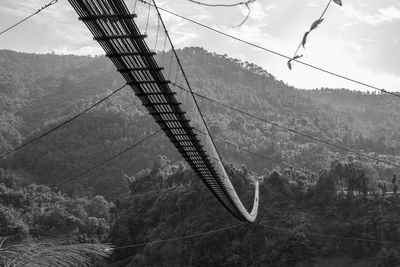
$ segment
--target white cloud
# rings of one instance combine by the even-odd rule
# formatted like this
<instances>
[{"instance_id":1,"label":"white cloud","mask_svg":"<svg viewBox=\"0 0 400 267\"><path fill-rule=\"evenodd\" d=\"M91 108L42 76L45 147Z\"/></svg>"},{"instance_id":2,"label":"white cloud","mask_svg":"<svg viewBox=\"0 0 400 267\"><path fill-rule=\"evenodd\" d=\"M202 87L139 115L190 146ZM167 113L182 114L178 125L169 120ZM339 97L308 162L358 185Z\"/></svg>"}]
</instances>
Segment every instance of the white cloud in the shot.
<instances>
[{"instance_id":1,"label":"white cloud","mask_svg":"<svg viewBox=\"0 0 400 267\"><path fill-rule=\"evenodd\" d=\"M247 41L251 42L262 43L272 38L263 28L268 25L267 24L263 24L251 25L246 23L239 27L229 27L231 28L225 27L224 26L223 31L225 31L232 35L236 36L236 37L245 39Z\"/></svg>"},{"instance_id":2,"label":"white cloud","mask_svg":"<svg viewBox=\"0 0 400 267\"><path fill-rule=\"evenodd\" d=\"M252 3L249 7L251 11L249 17L251 19L259 21L266 19L268 16L269 11L275 8L277 6L274 4L265 4L263 5L258 2ZM243 16L247 16L248 12L248 8L241 6L240 8L243 15Z\"/></svg>"},{"instance_id":3,"label":"white cloud","mask_svg":"<svg viewBox=\"0 0 400 267\"><path fill-rule=\"evenodd\" d=\"M372 15L366 12L361 11L356 8L353 5L349 4L342 7L342 9L346 17L355 20L354 22L348 22L348 26L356 23L355 22L360 22L372 25L379 25L383 23L390 22L400 18L400 10L393 6L390 6L385 8L379 9L377 14Z\"/></svg>"},{"instance_id":4,"label":"white cloud","mask_svg":"<svg viewBox=\"0 0 400 267\"><path fill-rule=\"evenodd\" d=\"M317 5L317 4L316 0L311 0L308 4L307 2L307 6L312 7L316 7Z\"/></svg>"},{"instance_id":5,"label":"white cloud","mask_svg":"<svg viewBox=\"0 0 400 267\"><path fill-rule=\"evenodd\" d=\"M188 32L184 30L187 23L186 22L182 22L180 23L176 23L171 27L170 27L168 31L170 32L173 37L173 39L174 45L179 46L185 46L187 45L194 40L198 38L198 34L197 34L193 32Z\"/></svg>"},{"instance_id":6,"label":"white cloud","mask_svg":"<svg viewBox=\"0 0 400 267\"><path fill-rule=\"evenodd\" d=\"M306 51L304 61L333 72L375 86L379 88L383 88L389 91L397 90L400 83L400 76L383 71L376 71L367 64L363 64L367 53L362 43L352 41L328 38L324 33L323 36L314 39ZM342 88L347 88L365 91L371 89L367 87L309 68L298 63L294 63L294 67L291 71L286 68L283 62L278 62L272 74L290 84L300 88L317 88L321 87Z\"/></svg>"},{"instance_id":7,"label":"white cloud","mask_svg":"<svg viewBox=\"0 0 400 267\"><path fill-rule=\"evenodd\" d=\"M42 11L24 24L36 25L37 29L37 33L41 34L47 32L52 34L47 34L47 38L75 45L88 45L92 40L91 35L84 25L78 21L78 16L67 1L60 1L55 4ZM8 3L0 8L0 13L3 13L9 17L13 17L15 21L17 21L36 11L41 7L48 3L48 1L38 0L31 0L29 1L8 1Z\"/></svg>"},{"instance_id":8,"label":"white cloud","mask_svg":"<svg viewBox=\"0 0 400 267\"><path fill-rule=\"evenodd\" d=\"M392 6L390 6L390 7L382 9L379 9L379 12L383 18L385 18L386 21L392 21L396 19L400 19L400 10Z\"/></svg>"},{"instance_id":9,"label":"white cloud","mask_svg":"<svg viewBox=\"0 0 400 267\"><path fill-rule=\"evenodd\" d=\"M196 14L198 15L194 15L193 18L196 20L202 20L211 19L211 16L207 14Z\"/></svg>"},{"instance_id":10,"label":"white cloud","mask_svg":"<svg viewBox=\"0 0 400 267\"><path fill-rule=\"evenodd\" d=\"M50 48L48 48L44 49L41 53L50 53L54 52L54 53L62 55L69 55L71 54L83 56L89 55L93 56L98 55L104 55L105 53L103 49L99 46L86 46L75 49L66 46L62 46L54 49Z\"/></svg>"}]
</instances>

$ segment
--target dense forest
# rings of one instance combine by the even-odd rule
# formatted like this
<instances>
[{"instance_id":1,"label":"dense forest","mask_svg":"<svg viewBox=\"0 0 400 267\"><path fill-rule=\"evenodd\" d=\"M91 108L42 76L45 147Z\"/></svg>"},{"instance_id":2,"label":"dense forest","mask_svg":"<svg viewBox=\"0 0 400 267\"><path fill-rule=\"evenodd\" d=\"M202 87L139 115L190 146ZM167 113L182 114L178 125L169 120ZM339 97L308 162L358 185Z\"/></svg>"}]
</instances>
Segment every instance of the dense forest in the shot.
<instances>
[{"instance_id":1,"label":"dense forest","mask_svg":"<svg viewBox=\"0 0 400 267\"><path fill-rule=\"evenodd\" d=\"M48 136L0 160L0 263L9 266L19 266L7 261L18 246L43 246L56 243L61 246L83 246L88 264L111 266L266 266L306 266L336 262L340 266L347 264L370 266L397 266L400 262L398 218L396 211L400 204L396 195L382 195L397 188L391 176L397 171L393 167L342 151L242 115L201 99L199 103L233 182L247 206L251 206L253 178L261 181L261 205L257 223L239 225L218 203L184 162L177 162L160 170L167 162L175 162L180 156L164 135L157 135L123 156L68 183L62 182L74 177L114 154L120 152L158 128L129 88L125 88L104 103ZM395 163L400 152L400 111L395 98L381 94L355 92L343 89L298 90L286 84L256 65L206 51L202 48L192 47L178 51L194 89L198 93L303 133ZM93 57L27 54L2 50L0 56L0 153L4 153L52 128L95 102L125 83L106 57ZM187 239L128 247L130 245L194 234L232 226L230 230ZM278 164L256 155L266 156L283 164ZM230 145L217 140L229 140Z\"/></svg>"}]
</instances>

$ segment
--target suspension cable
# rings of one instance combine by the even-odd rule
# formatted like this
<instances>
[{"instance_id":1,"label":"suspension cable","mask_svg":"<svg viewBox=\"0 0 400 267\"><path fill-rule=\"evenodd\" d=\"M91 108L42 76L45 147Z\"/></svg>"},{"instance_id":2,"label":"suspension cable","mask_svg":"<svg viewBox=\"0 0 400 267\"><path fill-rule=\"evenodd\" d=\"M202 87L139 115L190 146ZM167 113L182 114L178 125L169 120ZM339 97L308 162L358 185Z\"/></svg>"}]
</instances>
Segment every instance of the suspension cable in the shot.
<instances>
[{"instance_id":1,"label":"suspension cable","mask_svg":"<svg viewBox=\"0 0 400 267\"><path fill-rule=\"evenodd\" d=\"M171 46L171 48L174 54L181 71L184 80L189 89L189 91L195 104L195 106L200 115L201 119L210 138L212 145L216 148L216 147L215 143L211 134L209 128L203 115L200 109L199 105L195 96L188 78L185 71L184 70L182 64L170 37L170 36L167 30L164 22L159 11L158 7L155 2L155 0L153 0L153 6L154 6L156 10L163 27L166 35L168 39ZM217 149L216 149L215 150L219 158L221 158L221 157ZM152 4L147 2L143 0L138 0L150 5Z\"/></svg>"},{"instance_id":2,"label":"suspension cable","mask_svg":"<svg viewBox=\"0 0 400 267\"><path fill-rule=\"evenodd\" d=\"M0 32L0 36L1 35L12 29L22 23L34 16L38 14L45 9L57 3L59 1L57 0L53 0L49 2L49 3L42 7L32 14L16 23L11 26Z\"/></svg>"},{"instance_id":3,"label":"suspension cable","mask_svg":"<svg viewBox=\"0 0 400 267\"><path fill-rule=\"evenodd\" d=\"M400 167L400 165L395 163L384 160L370 156L366 154L355 151L350 149L330 142L308 134L287 127L275 122L272 122L268 120L249 113L240 109L236 108L205 96L195 92L192 93L198 97L226 108L242 114L254 119L258 120L276 127L292 133L300 135L307 138L324 144L356 155L390 165L396 167ZM189 93L189 91L181 86L173 83L174 86L180 89Z\"/></svg>"},{"instance_id":4,"label":"suspension cable","mask_svg":"<svg viewBox=\"0 0 400 267\"><path fill-rule=\"evenodd\" d=\"M69 179L65 180L56 186L56 187L60 187L65 184L75 180L87 174L88 173L93 171L101 167L107 163L121 156L126 153L135 148L141 144L155 136L161 132L161 128L153 133L149 135L148 135L139 141L127 148L122 151L119 152L108 158L103 161L96 164L92 167Z\"/></svg>"},{"instance_id":5,"label":"suspension cable","mask_svg":"<svg viewBox=\"0 0 400 267\"><path fill-rule=\"evenodd\" d=\"M283 165L289 168L292 167L296 169L301 172L310 174L311 175L316 174L310 171L306 170L296 166L293 166L283 161L280 161L269 157L258 153L248 149L244 147L233 143L221 138L214 137L215 140L219 142L224 143L232 147L234 147L244 151L248 153L258 157L275 163L279 165ZM206 135L206 133L196 128L194 128L194 130L202 134Z\"/></svg>"},{"instance_id":6,"label":"suspension cable","mask_svg":"<svg viewBox=\"0 0 400 267\"><path fill-rule=\"evenodd\" d=\"M43 138L55 131L61 128L86 113L106 100L120 91L124 88L125 88L127 84L124 84L124 85L115 90L106 96L95 103L72 117L61 123L51 129L28 141L5 153L0 155L0 160L8 155L13 153Z\"/></svg>"},{"instance_id":7,"label":"suspension cable","mask_svg":"<svg viewBox=\"0 0 400 267\"><path fill-rule=\"evenodd\" d=\"M196 237L210 234L225 231L236 228L246 223L240 223L235 225L217 229L209 231L196 234L182 236L180 237L171 238L167 239L153 241L140 243L123 246L111 248L108 250L111 251L121 249L138 247L139 246L143 246L153 244L163 243L167 242L174 241Z\"/></svg>"},{"instance_id":8,"label":"suspension cable","mask_svg":"<svg viewBox=\"0 0 400 267\"><path fill-rule=\"evenodd\" d=\"M167 13L185 20L219 34L229 38L245 44L267 52L286 59L291 61L292 57L288 56L276 51L237 37L217 29L181 15L161 7L157 8ZM345 80L360 85L391 95L398 97L400 97L400 94L393 92L388 91L384 89L374 86L365 82L360 81L344 75L336 73L306 62L296 59L292 60L294 61L308 67ZM148 4L152 5L151 3L145 2Z\"/></svg>"}]
</instances>

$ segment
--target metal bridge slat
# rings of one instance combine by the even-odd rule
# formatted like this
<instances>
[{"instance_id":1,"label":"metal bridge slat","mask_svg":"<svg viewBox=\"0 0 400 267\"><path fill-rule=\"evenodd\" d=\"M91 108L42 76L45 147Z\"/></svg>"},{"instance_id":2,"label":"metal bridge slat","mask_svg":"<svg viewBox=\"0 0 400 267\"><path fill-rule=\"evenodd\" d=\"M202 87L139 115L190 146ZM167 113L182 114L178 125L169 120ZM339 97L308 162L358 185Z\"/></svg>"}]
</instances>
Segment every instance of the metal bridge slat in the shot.
<instances>
[{"instance_id":1,"label":"metal bridge slat","mask_svg":"<svg viewBox=\"0 0 400 267\"><path fill-rule=\"evenodd\" d=\"M164 68L162 67L149 68L145 67L139 67L137 68L129 68L121 69L117 69L118 72L122 73L126 73L138 71L143 71L156 72L164 70Z\"/></svg>"},{"instance_id":2,"label":"metal bridge slat","mask_svg":"<svg viewBox=\"0 0 400 267\"><path fill-rule=\"evenodd\" d=\"M91 15L82 17L78 17L79 20L84 22L88 22L100 20L127 20L136 18L138 16L135 14L117 14L113 15Z\"/></svg>"},{"instance_id":3,"label":"metal bridge slat","mask_svg":"<svg viewBox=\"0 0 400 267\"><path fill-rule=\"evenodd\" d=\"M150 81L152 80L147 80L145 81L140 81L128 82L127 84L131 86L132 85L149 84L169 84L172 82L168 80L158 80Z\"/></svg>"},{"instance_id":4,"label":"metal bridge slat","mask_svg":"<svg viewBox=\"0 0 400 267\"><path fill-rule=\"evenodd\" d=\"M133 36L135 35L111 35L109 36L102 36L94 37L93 39L96 41L106 41L122 39L138 40L142 40L148 37L146 36L148 35L139 35Z\"/></svg>"},{"instance_id":5,"label":"metal bridge slat","mask_svg":"<svg viewBox=\"0 0 400 267\"><path fill-rule=\"evenodd\" d=\"M111 58L115 58L131 56L139 56L148 57L155 56L156 54L156 52L149 51L151 52L132 52L120 53L110 54L106 54L106 57ZM122 69L122 70L118 69L116 70L122 73L124 72L124 70L130 70L128 69Z\"/></svg>"},{"instance_id":6,"label":"metal bridge slat","mask_svg":"<svg viewBox=\"0 0 400 267\"><path fill-rule=\"evenodd\" d=\"M139 93L135 95L139 97L144 97L154 95L164 95L173 96L177 94L178 93L174 92L170 91L172 92L160 92L144 93Z\"/></svg>"},{"instance_id":7,"label":"metal bridge slat","mask_svg":"<svg viewBox=\"0 0 400 267\"><path fill-rule=\"evenodd\" d=\"M178 106L182 104L178 102L179 103L166 103L168 102L162 103L150 103L152 102L143 104L145 107L163 106Z\"/></svg>"},{"instance_id":8,"label":"metal bridge slat","mask_svg":"<svg viewBox=\"0 0 400 267\"><path fill-rule=\"evenodd\" d=\"M159 111L156 111L148 113L151 115L156 115L171 114L185 114L187 113L183 111L179 112L174 112L176 111L171 112L167 111L169 112ZM176 121L180 121L178 118Z\"/></svg>"}]
</instances>

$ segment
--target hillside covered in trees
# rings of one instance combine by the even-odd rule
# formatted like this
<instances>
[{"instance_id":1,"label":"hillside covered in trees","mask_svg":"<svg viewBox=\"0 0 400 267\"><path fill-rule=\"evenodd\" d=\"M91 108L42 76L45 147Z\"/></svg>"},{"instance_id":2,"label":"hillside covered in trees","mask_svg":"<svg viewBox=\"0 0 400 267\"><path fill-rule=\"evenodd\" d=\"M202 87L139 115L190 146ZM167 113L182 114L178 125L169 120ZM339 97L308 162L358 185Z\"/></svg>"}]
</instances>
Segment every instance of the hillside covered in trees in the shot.
<instances>
[{"instance_id":1,"label":"hillside covered in trees","mask_svg":"<svg viewBox=\"0 0 400 267\"><path fill-rule=\"evenodd\" d=\"M398 241L397 216L395 209L399 204L396 197L381 197L383 183L390 192L392 175L396 172L391 166L353 155L245 116L199 98L199 103L236 187L248 206L251 201L251 178L262 180L260 217L256 225L241 225L234 229L198 238L116 250L110 257L110 266L160 266L238 266L242 264L258 266L291 266L333 257L338 260L387 266L399 262L398 246L394 243L383 243L378 240ZM125 149L158 128L129 88L125 88L99 106L44 138L0 160L0 237L10 236L3 245L30 239L45 238L63 233L76 243L111 243L116 247L202 232L237 223L223 209L184 163L178 162L163 170L158 169L180 156L164 135L157 135L123 156L77 179L71 179L105 159ZM327 89L304 91L289 86L258 66L193 47L178 51L195 92L303 133L395 163L400 150L399 122L400 114L396 99L386 95ZM39 135L78 113L125 83L106 57L89 57L27 54L0 50L0 154ZM364 241L335 239L327 236L334 235L364 239ZM265 156L282 163L268 161ZM321 202L330 206L322 208Z\"/></svg>"}]
</instances>

